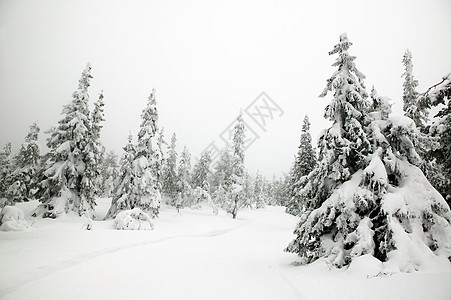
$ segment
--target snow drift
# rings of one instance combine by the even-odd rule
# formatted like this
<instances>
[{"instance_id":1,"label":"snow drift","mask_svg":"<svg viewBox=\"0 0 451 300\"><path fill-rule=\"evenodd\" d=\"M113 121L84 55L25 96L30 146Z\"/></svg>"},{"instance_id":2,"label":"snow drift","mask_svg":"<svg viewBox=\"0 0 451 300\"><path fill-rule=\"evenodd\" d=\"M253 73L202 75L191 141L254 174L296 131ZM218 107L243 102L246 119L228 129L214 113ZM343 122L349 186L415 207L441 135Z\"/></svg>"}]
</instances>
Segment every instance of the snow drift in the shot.
<instances>
[{"instance_id":1,"label":"snow drift","mask_svg":"<svg viewBox=\"0 0 451 300\"><path fill-rule=\"evenodd\" d=\"M25 216L23 211L19 208L14 206L5 206L0 213L0 231L19 231L28 229L29 225L25 220Z\"/></svg>"},{"instance_id":2,"label":"snow drift","mask_svg":"<svg viewBox=\"0 0 451 300\"><path fill-rule=\"evenodd\" d=\"M119 213L114 220L113 227L118 230L150 230L154 229L154 226L149 215L144 212L139 208L135 208L131 210L126 210Z\"/></svg>"}]
</instances>

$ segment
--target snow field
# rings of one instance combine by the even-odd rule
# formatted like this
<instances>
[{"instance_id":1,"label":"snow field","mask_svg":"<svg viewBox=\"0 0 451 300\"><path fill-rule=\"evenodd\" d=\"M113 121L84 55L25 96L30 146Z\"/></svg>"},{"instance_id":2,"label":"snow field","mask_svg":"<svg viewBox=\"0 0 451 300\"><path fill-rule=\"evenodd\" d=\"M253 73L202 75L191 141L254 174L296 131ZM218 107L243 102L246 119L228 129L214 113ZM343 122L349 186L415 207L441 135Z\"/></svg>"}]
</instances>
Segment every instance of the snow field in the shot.
<instances>
[{"instance_id":1,"label":"snow field","mask_svg":"<svg viewBox=\"0 0 451 300\"><path fill-rule=\"evenodd\" d=\"M93 230L83 230L86 221L70 214L54 220L48 219L27 220L31 226L28 230L19 232L0 232L0 299L245 299L448 299L451 294L451 272L411 273L390 273L383 270L380 262L370 256L359 257L348 269L330 269L322 259L309 266L295 266L296 255L281 252L293 237L292 232L298 219L285 213L282 207L269 207L259 210L241 210L235 220L221 211L218 216L213 215L209 206L205 205L201 210L183 209L180 216L172 207L162 207L159 219L154 219L155 229L142 231L113 230L113 220L100 221L93 221ZM98 199L97 215L100 220L106 212L110 203L110 199ZM27 216L38 203L31 202L18 204Z\"/></svg>"}]
</instances>

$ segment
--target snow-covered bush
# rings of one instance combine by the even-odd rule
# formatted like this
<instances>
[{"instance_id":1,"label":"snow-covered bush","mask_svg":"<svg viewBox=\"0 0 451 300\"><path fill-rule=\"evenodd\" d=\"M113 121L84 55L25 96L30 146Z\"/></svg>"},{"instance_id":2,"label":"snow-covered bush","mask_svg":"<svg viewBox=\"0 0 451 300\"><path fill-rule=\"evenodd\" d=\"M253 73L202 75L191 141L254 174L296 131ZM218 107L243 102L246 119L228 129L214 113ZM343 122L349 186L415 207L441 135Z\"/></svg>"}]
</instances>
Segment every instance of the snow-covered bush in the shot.
<instances>
[{"instance_id":1,"label":"snow-covered bush","mask_svg":"<svg viewBox=\"0 0 451 300\"><path fill-rule=\"evenodd\" d=\"M28 229L29 225L25 220L25 216L23 211L19 208L14 206L5 206L0 213L0 231L19 231L23 230Z\"/></svg>"},{"instance_id":2,"label":"snow-covered bush","mask_svg":"<svg viewBox=\"0 0 451 300\"><path fill-rule=\"evenodd\" d=\"M122 211L118 213L114 221L113 225L115 229L120 230L153 230L154 226L149 215L142 211L140 208L136 207L135 209Z\"/></svg>"},{"instance_id":3,"label":"snow-covered bush","mask_svg":"<svg viewBox=\"0 0 451 300\"><path fill-rule=\"evenodd\" d=\"M209 192L199 187L198 187L193 191L193 195L196 203L194 206L191 206L192 209L201 209L202 207L201 203L204 203L212 207L212 211L216 216L219 212L218 208L212 200L212 198Z\"/></svg>"}]
</instances>

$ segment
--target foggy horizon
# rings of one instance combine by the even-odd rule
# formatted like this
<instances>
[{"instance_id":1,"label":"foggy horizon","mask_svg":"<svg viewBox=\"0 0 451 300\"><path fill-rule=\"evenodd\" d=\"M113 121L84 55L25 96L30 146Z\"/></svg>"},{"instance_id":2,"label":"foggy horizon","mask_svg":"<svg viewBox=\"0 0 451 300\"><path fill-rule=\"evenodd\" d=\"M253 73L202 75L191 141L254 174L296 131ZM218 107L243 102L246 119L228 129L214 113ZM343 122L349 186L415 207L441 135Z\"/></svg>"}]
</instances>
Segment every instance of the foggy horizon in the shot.
<instances>
[{"instance_id":1,"label":"foggy horizon","mask_svg":"<svg viewBox=\"0 0 451 300\"><path fill-rule=\"evenodd\" d=\"M365 83L368 93L374 85L379 94L393 99L393 114L402 114L402 57L406 48L412 52L415 79L419 81L418 91L423 92L451 71L451 40L450 2L446 1L371 2L349 1L338 3L331 1L304 4L293 1L233 2L216 4L205 1L186 3L182 1L128 1L47 1L1 1L0 9L0 147L11 141L14 154L23 142L29 127L36 120L41 129L39 142L44 152L47 135L43 133L58 123L63 106L69 103L86 63L91 63L93 77L89 91L91 104L97 100L100 91L104 90L105 116L101 139L107 150L114 150L120 158L129 133L136 137L139 128L141 111L145 108L150 91L155 87L160 129L164 127L165 139L168 143L173 133L177 135L177 149L179 153L186 145L194 159L213 142L219 148L224 147L223 133L243 109L249 128L249 138L258 136L246 152L245 164L252 175L258 170L269 179L289 171L297 151L304 115L309 116L314 147L321 131L330 125L323 117L324 109L332 97L318 98L335 68L331 66L335 58L327 54L338 41L340 33L346 32L352 44L349 53L356 57L356 66L366 77ZM262 127L246 113L246 109L264 92L280 110Z\"/></svg>"}]
</instances>

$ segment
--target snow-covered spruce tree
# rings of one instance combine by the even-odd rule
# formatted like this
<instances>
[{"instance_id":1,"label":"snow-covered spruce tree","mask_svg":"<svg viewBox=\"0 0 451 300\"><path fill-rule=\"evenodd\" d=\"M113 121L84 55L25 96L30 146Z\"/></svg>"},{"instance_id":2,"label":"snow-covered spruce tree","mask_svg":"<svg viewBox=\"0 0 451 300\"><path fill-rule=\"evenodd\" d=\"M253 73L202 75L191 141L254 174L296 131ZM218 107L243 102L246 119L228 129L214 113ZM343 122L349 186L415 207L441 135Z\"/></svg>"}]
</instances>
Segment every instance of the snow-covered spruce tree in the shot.
<instances>
[{"instance_id":1,"label":"snow-covered spruce tree","mask_svg":"<svg viewBox=\"0 0 451 300\"><path fill-rule=\"evenodd\" d=\"M413 120L419 130L423 132L423 134L419 140L420 144L417 148L418 153L423 160L423 161L420 167L428 179L435 187L439 187L443 181L440 167L435 160L431 160L429 153L433 152L438 146L437 139L429 134L425 128L428 121L429 110L431 107L431 103L430 99L419 94L416 90L418 86L418 81L414 79L413 72L412 53L408 50L406 50L402 61L405 71L401 77L404 77L403 90L403 106L404 114Z\"/></svg>"},{"instance_id":2,"label":"snow-covered spruce tree","mask_svg":"<svg viewBox=\"0 0 451 300\"><path fill-rule=\"evenodd\" d=\"M138 142L136 146L136 155L132 164L134 175L134 190L132 191L133 197L129 200L132 200L131 204L131 208L139 207L140 209L154 217L158 215L161 198L161 172L163 164L163 156L160 143L161 141L158 126L158 114L156 106L155 89L153 89L149 97L147 106L142 112L141 116L142 120L138 134Z\"/></svg>"},{"instance_id":3,"label":"snow-covered spruce tree","mask_svg":"<svg viewBox=\"0 0 451 300\"><path fill-rule=\"evenodd\" d=\"M226 148L221 149L220 155L217 163L215 169L212 180L212 190L215 191L221 186L224 190L228 191L231 185L232 169L232 155L229 147L224 147ZM223 202L220 207L225 207Z\"/></svg>"},{"instance_id":4,"label":"snow-covered spruce tree","mask_svg":"<svg viewBox=\"0 0 451 300\"><path fill-rule=\"evenodd\" d=\"M227 212L232 214L233 219L235 219L237 215L238 211L245 203L244 182L245 174L244 157L245 159L244 150L245 128L243 121L242 113L240 113L236 120L237 122L234 128L232 140L232 166L231 187L229 197L229 201L227 209Z\"/></svg>"},{"instance_id":5,"label":"snow-covered spruce tree","mask_svg":"<svg viewBox=\"0 0 451 300\"><path fill-rule=\"evenodd\" d=\"M7 179L8 179L12 171L12 164L10 156L11 154L11 143L7 143L0 152L0 198L2 198L6 197L6 192L9 186Z\"/></svg>"},{"instance_id":6,"label":"snow-covered spruce tree","mask_svg":"<svg viewBox=\"0 0 451 300\"><path fill-rule=\"evenodd\" d=\"M133 167L133 162L135 158L136 154L136 147L133 143L133 137L130 133L128 137L128 142L125 147L123 147L124 152L121 158L118 178L118 182L114 187L112 198L112 203L109 210L104 218L115 218L119 212L131 209L133 204L138 201L133 197L137 196L133 193L136 190L134 185L137 181L135 179L135 175Z\"/></svg>"},{"instance_id":7,"label":"snow-covered spruce tree","mask_svg":"<svg viewBox=\"0 0 451 300\"><path fill-rule=\"evenodd\" d=\"M149 213L153 218L158 215L161 198L161 184L163 160L162 150L161 149L163 138L162 132L158 130L158 114L156 106L155 89L153 89L148 99L147 107L142 111L141 117L142 119L138 136L138 145L133 144L133 138L131 133L128 138L128 143L124 148L124 153L121 159L118 181L114 188L112 204L105 218L114 218L122 211L138 208L145 213Z\"/></svg>"},{"instance_id":8,"label":"snow-covered spruce tree","mask_svg":"<svg viewBox=\"0 0 451 300\"><path fill-rule=\"evenodd\" d=\"M316 155L312 145L312 140L310 132L310 124L308 116L306 115L303 122L300 142L293 166L290 173L290 190L289 201L286 208L286 212L295 215L300 215L302 211L302 205L299 193L306 183L307 181L307 176L314 168L316 164Z\"/></svg>"},{"instance_id":9,"label":"snow-covered spruce tree","mask_svg":"<svg viewBox=\"0 0 451 300\"><path fill-rule=\"evenodd\" d=\"M224 207L224 203L227 203L228 195L227 191L224 189L222 185L219 185L216 189L212 194L212 200L215 205L219 207Z\"/></svg>"},{"instance_id":10,"label":"snow-covered spruce tree","mask_svg":"<svg viewBox=\"0 0 451 300\"><path fill-rule=\"evenodd\" d=\"M189 199L191 195L192 188L190 183L191 181L191 155L188 150L186 146L185 146L180 156L179 165L177 176L177 188L180 193L183 200L186 205L190 206L195 203L190 203Z\"/></svg>"},{"instance_id":11,"label":"snow-covered spruce tree","mask_svg":"<svg viewBox=\"0 0 451 300\"><path fill-rule=\"evenodd\" d=\"M283 174L280 178L276 178L273 182L274 188L274 192L273 196L276 205L285 206L287 206L289 198L288 193L288 189L289 181L290 179L289 174Z\"/></svg>"},{"instance_id":12,"label":"snow-covered spruce tree","mask_svg":"<svg viewBox=\"0 0 451 300\"><path fill-rule=\"evenodd\" d=\"M256 177L255 177L253 193L254 198L255 206L257 209L262 208L264 208L266 205L264 197L264 184L262 175L257 171Z\"/></svg>"},{"instance_id":13,"label":"snow-covered spruce tree","mask_svg":"<svg viewBox=\"0 0 451 300\"><path fill-rule=\"evenodd\" d=\"M413 73L413 69L412 56L411 52L407 49L404 54L402 62L404 66L404 72L401 77L404 77L403 90L403 108L405 115L413 120L418 128L423 128L428 118L428 113L427 108L429 108L429 105L427 101L420 101L419 94L416 90L418 86L418 81L414 79Z\"/></svg>"},{"instance_id":14,"label":"snow-covered spruce tree","mask_svg":"<svg viewBox=\"0 0 451 300\"><path fill-rule=\"evenodd\" d=\"M365 159L371 151L371 146L364 129L364 123L368 121L365 111L370 105L363 81L365 76L357 70L354 63L355 57L349 55L347 51L352 44L348 39L346 34L342 34L339 42L328 55L339 54L334 65L339 68L327 81L327 85L320 97L325 97L329 91L333 92L333 98L325 110L324 117L334 123L329 129L323 131L318 142L319 153L316 167L309 175L305 187L298 194L300 201L307 211L318 208L332 193L335 188L352 177L350 176L365 165Z\"/></svg>"},{"instance_id":15,"label":"snow-covered spruce tree","mask_svg":"<svg viewBox=\"0 0 451 300\"><path fill-rule=\"evenodd\" d=\"M277 187L278 181L274 174L272 180L268 181L268 197L267 204L270 205L274 206L278 205L278 203L276 197L275 197L278 186Z\"/></svg>"},{"instance_id":16,"label":"snow-covered spruce tree","mask_svg":"<svg viewBox=\"0 0 451 300\"><path fill-rule=\"evenodd\" d=\"M305 207L305 211L298 226L295 230L296 239L289 244L285 251L296 253L302 258L304 263L309 263L325 255L322 237L330 234L336 230L335 219L336 211L329 208L320 210L330 197L335 189L351 178L352 174L364 166L364 159L369 153L371 148L370 143L363 129L363 109L369 106L366 99L367 95L363 83L364 75L357 70L354 63L355 57L349 55L347 51L351 45L346 34L342 34L339 42L328 55L339 54L334 64L338 69L327 82L326 88L320 96L324 98L330 90L334 93L331 102L326 108L324 117L333 122L332 126L323 132L318 142L319 153L318 164L308 177L308 181L302 190L298 192L301 201Z\"/></svg>"},{"instance_id":17,"label":"snow-covered spruce tree","mask_svg":"<svg viewBox=\"0 0 451 300\"><path fill-rule=\"evenodd\" d=\"M71 102L63 107L63 118L58 122L58 126L48 132L52 135L46 140L50 152L40 179L36 196L42 203L36 211L35 215L40 214L44 217L54 218L63 213L73 211L82 216L92 217L94 213L95 200L91 191L90 179L86 174L91 165L92 154L89 149L91 126L88 105L89 98L88 89L92 77L90 64L88 64L82 73L78 88L73 94Z\"/></svg>"},{"instance_id":18,"label":"snow-covered spruce tree","mask_svg":"<svg viewBox=\"0 0 451 300\"><path fill-rule=\"evenodd\" d=\"M25 142L22 144L18 154L14 158L14 170L10 175L8 181L10 184L7 191L7 198L13 203L18 202L27 201L33 198L34 190L36 187L37 175L41 167L40 145L37 142L40 129L35 121L29 128L29 132L25 138Z\"/></svg>"},{"instance_id":19,"label":"snow-covered spruce tree","mask_svg":"<svg viewBox=\"0 0 451 300\"><path fill-rule=\"evenodd\" d=\"M176 203L175 202L178 191L177 186L177 170L176 172L177 164L177 157L178 155L176 151L176 144L177 140L175 132L171 137L171 142L168 153L168 157L165 162L162 173L162 191L172 199L172 204Z\"/></svg>"},{"instance_id":20,"label":"snow-covered spruce tree","mask_svg":"<svg viewBox=\"0 0 451 300\"><path fill-rule=\"evenodd\" d=\"M119 172L118 157L116 153L112 150L107 152L102 164L101 168L102 180L101 189L103 197L112 197L113 195L114 188L119 177Z\"/></svg>"},{"instance_id":21,"label":"snow-covered spruce tree","mask_svg":"<svg viewBox=\"0 0 451 300\"><path fill-rule=\"evenodd\" d=\"M83 202L90 202L94 201L96 197L102 195L101 184L102 186L102 179L101 168L104 159L105 149L100 140L100 135L102 127L101 123L105 121L104 114L103 90L99 96L98 101L94 103L94 109L92 113L89 117L91 128L89 132L87 145L85 149L85 167L82 181L81 192L81 197Z\"/></svg>"},{"instance_id":22,"label":"snow-covered spruce tree","mask_svg":"<svg viewBox=\"0 0 451 300\"><path fill-rule=\"evenodd\" d=\"M420 133L412 120L406 117L389 117L383 113L390 110L388 101L383 97L377 97L371 106L348 102L346 96L344 100L356 110L342 111L337 117L341 115L347 121L348 111L353 112L354 117L364 121L359 123L364 134L365 140L358 139L350 140L348 153L365 143L370 142L371 148L363 148L358 156L357 168L348 168L350 172L346 180L337 181L332 167L339 151L333 143L328 149L323 143L334 127L335 138L339 137L336 126L339 122L335 118L331 129L327 130L320 140L320 160L318 165L309 176L309 181L301 193L310 197L309 210L302 216L298 226L295 230L296 239L289 244L286 251L297 253L301 258L303 263L309 263L323 256L329 263L340 267L348 264L356 257L366 254L372 255L382 261L389 261L386 265L402 271L411 271L419 269L428 262L437 259L445 264L451 253L451 240L450 212L444 200L430 184L416 165L422 161L414 149ZM345 35L341 35L340 40L342 51L337 51L343 64L338 64L339 70L334 76L354 73L353 59L347 59L343 52L350 46ZM334 101L343 85L333 82ZM331 190L314 187L319 181L335 188ZM352 95L354 88L346 85L345 92ZM349 76L343 83L355 82ZM318 181L322 174L326 174L326 180ZM360 97L359 101L364 102L366 97Z\"/></svg>"},{"instance_id":23,"label":"snow-covered spruce tree","mask_svg":"<svg viewBox=\"0 0 451 300\"><path fill-rule=\"evenodd\" d=\"M244 189L243 189L245 201L244 202L243 207L252 208L253 208L254 196L254 181L252 177L249 173L250 172L245 171L244 178L244 183L243 185Z\"/></svg>"},{"instance_id":24,"label":"snow-covered spruce tree","mask_svg":"<svg viewBox=\"0 0 451 300\"><path fill-rule=\"evenodd\" d=\"M206 192L210 192L209 181L210 172L211 156L209 151L207 151L202 153L200 158L194 166L193 170L192 179L192 187L195 188L199 187L206 191Z\"/></svg>"},{"instance_id":25,"label":"snow-covered spruce tree","mask_svg":"<svg viewBox=\"0 0 451 300\"><path fill-rule=\"evenodd\" d=\"M369 220L368 227L368 233L373 233L373 248L368 248L369 253L382 261L387 261L402 271L408 272L421 269L428 263L426 257L433 259L446 264L447 259L451 258L451 213L444 200L428 181L419 167L423 164L421 157L415 149L424 144L424 134L420 132L413 120L409 118L396 116L385 117L383 112L389 110L389 102L387 98L378 97L380 105L370 114L372 121L368 129L373 145L373 152L368 159L369 163L363 172L359 186L354 195L353 201L357 208L356 212L364 216L363 220ZM365 238L357 237L357 244L365 244ZM359 250L353 254L360 255Z\"/></svg>"},{"instance_id":26,"label":"snow-covered spruce tree","mask_svg":"<svg viewBox=\"0 0 451 300\"><path fill-rule=\"evenodd\" d=\"M168 144L167 143L165 139L164 132L164 127L160 130L158 138L158 143L160 146L161 152L163 153L162 164L162 168L163 168L165 161L165 155L164 155L167 151ZM161 178L162 174L161 176L160 174L160 180ZM165 149L165 151L162 150Z\"/></svg>"},{"instance_id":27,"label":"snow-covered spruce tree","mask_svg":"<svg viewBox=\"0 0 451 300\"><path fill-rule=\"evenodd\" d=\"M428 162L434 165L433 169L432 167L427 170L434 169L435 171L430 181L434 186L442 195L451 207L451 100L451 73L443 77L441 81L431 87L423 94L421 96L424 102L429 102L436 107L441 106L441 108L437 114L433 117L433 123L428 130L431 135L438 138L439 145L437 149L431 150L428 154Z\"/></svg>"}]
</instances>

